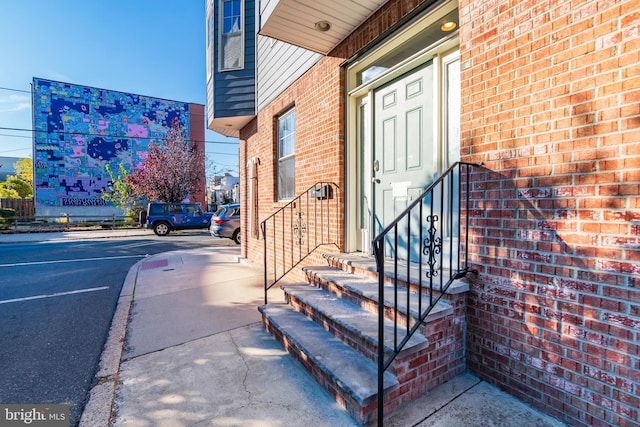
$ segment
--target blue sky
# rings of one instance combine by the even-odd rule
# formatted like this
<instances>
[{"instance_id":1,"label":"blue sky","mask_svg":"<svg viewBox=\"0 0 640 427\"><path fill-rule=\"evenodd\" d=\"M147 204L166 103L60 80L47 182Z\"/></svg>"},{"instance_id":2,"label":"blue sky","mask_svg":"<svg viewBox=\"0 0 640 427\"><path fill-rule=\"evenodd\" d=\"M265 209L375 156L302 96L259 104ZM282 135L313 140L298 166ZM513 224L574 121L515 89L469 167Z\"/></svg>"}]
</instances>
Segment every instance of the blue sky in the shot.
<instances>
[{"instance_id":1,"label":"blue sky","mask_svg":"<svg viewBox=\"0 0 640 427\"><path fill-rule=\"evenodd\" d=\"M35 77L185 102L206 104L205 79L205 0L0 0L0 89L0 118L0 157L27 157L32 155L31 133L9 130L5 128L32 129L30 84ZM238 174L238 141L207 130L205 147L209 161L213 163L217 172L231 171L234 175Z\"/></svg>"}]
</instances>

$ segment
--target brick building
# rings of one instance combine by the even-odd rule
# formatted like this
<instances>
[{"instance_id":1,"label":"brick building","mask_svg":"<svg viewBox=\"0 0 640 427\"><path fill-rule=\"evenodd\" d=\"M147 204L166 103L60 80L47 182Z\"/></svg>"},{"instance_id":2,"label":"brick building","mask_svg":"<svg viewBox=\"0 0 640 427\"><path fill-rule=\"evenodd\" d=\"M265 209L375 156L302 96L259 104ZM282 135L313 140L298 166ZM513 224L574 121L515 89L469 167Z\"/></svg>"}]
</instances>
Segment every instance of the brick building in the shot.
<instances>
[{"instance_id":1,"label":"brick building","mask_svg":"<svg viewBox=\"0 0 640 427\"><path fill-rule=\"evenodd\" d=\"M309 279L302 267L314 265L332 253L370 255L374 238L457 161L469 162L470 180L449 206L461 209L461 233L439 234L470 258L466 292L450 298L454 340L446 361L455 367L436 375L422 369L405 386L401 379L408 376L402 364L390 367L402 385L395 391L385 391L385 413L465 369L568 424L578 426L640 426L640 353L638 344L640 320L640 6L637 1L466 1L373 0L368 2L261 1L257 8L251 0L208 1L208 92L210 129L240 138L241 190L243 208L243 254L258 265L285 265L258 226L283 207L298 213L309 188L314 201L321 200L314 185L319 182L334 183L330 237L285 275L288 282ZM282 220L280 240L299 248L315 224L307 210L294 219ZM363 424L375 421L368 408L350 411ZM411 232L407 231L405 257L412 261ZM238 13L223 5L239 5ZM332 391L348 407L348 399ZM438 360L434 349L427 357Z\"/></svg>"},{"instance_id":2,"label":"brick building","mask_svg":"<svg viewBox=\"0 0 640 427\"><path fill-rule=\"evenodd\" d=\"M201 160L198 166L200 175L204 177L204 105L175 101L37 78L33 78L34 157L34 196L36 215L41 216L73 215L88 216L122 215L123 209L102 199L101 194L108 190L111 180L107 166L119 176L120 164L130 173L141 168L146 160L149 144L164 144L168 129L179 126ZM189 199L206 207L204 179Z\"/></svg>"}]
</instances>

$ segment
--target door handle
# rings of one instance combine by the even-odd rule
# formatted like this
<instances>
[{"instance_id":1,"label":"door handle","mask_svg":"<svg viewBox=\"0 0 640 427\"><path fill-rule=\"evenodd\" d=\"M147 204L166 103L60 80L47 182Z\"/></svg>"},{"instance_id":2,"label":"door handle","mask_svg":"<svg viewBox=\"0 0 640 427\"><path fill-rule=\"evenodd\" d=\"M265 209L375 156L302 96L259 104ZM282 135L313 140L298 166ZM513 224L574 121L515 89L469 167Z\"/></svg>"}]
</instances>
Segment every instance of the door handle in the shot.
<instances>
[{"instance_id":1,"label":"door handle","mask_svg":"<svg viewBox=\"0 0 640 427\"><path fill-rule=\"evenodd\" d=\"M373 177L375 178L372 178L371 182L374 184L378 184L380 183L380 179Z\"/></svg>"}]
</instances>

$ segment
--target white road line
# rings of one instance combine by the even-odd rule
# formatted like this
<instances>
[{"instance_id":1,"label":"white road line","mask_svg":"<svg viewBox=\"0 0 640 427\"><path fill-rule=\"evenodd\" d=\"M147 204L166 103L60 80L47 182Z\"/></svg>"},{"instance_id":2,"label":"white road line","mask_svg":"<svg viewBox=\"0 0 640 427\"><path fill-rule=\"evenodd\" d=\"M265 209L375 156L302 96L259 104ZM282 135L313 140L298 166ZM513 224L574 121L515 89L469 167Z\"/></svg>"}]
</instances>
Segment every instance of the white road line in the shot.
<instances>
[{"instance_id":1,"label":"white road line","mask_svg":"<svg viewBox=\"0 0 640 427\"><path fill-rule=\"evenodd\" d=\"M0 304L4 304L18 302L55 297L84 293L92 292L109 289L108 285L103 287L91 288L71 291L65 292L56 293L47 295L41 295L21 298L6 300L0 300Z\"/></svg>"},{"instance_id":2,"label":"white road line","mask_svg":"<svg viewBox=\"0 0 640 427\"><path fill-rule=\"evenodd\" d=\"M138 258L143 258L149 255L131 255L129 256L124 256L102 257L96 258L76 259L62 260L42 261L26 262L22 263L4 264L0 264L0 268L3 267L30 266L31 265L41 265L61 263L65 263L80 262L91 261L110 260L115 259Z\"/></svg>"}]
</instances>

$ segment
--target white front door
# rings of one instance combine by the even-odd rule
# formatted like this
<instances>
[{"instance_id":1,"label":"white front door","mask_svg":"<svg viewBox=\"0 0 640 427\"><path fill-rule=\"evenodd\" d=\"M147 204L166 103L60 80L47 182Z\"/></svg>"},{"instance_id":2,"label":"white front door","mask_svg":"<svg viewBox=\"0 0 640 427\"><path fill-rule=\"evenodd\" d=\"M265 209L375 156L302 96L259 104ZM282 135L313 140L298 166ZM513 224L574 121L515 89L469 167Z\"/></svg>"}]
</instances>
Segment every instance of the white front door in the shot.
<instances>
[{"instance_id":1,"label":"white front door","mask_svg":"<svg viewBox=\"0 0 640 427\"><path fill-rule=\"evenodd\" d=\"M437 92L434 83L434 63L430 61L418 68L385 85L374 90L373 181L373 237L378 234L406 209L409 204L418 198L438 175L438 150L434 125L436 115L434 109L437 104L435 97ZM419 231L420 218L413 217L410 224L405 222L400 224L398 257L406 260L411 252L411 258L415 258L420 250ZM388 251L393 245L388 245L387 255L394 255Z\"/></svg>"},{"instance_id":2,"label":"white front door","mask_svg":"<svg viewBox=\"0 0 640 427\"><path fill-rule=\"evenodd\" d=\"M454 51L427 62L389 82L371 89L368 94L357 99L357 174L359 203L356 210L359 237L357 249L366 253L371 253L371 240L387 226L445 170L460 159L460 64L458 52ZM414 260L419 250L419 218L412 218L411 225L404 224L400 231L404 237L400 242L411 240L413 247L404 246L398 254L402 259L410 256ZM443 236L455 238L457 227L457 217L450 219L444 211L439 220L441 224L447 224ZM450 203L448 191L442 200L437 196L434 208L437 212L440 205L452 206L455 213L458 207L457 197ZM423 202L423 212L430 212L432 202L428 199Z\"/></svg>"},{"instance_id":3,"label":"white front door","mask_svg":"<svg viewBox=\"0 0 640 427\"><path fill-rule=\"evenodd\" d=\"M442 33L441 19L457 19L457 1L446 1L369 53L355 60L347 69L347 115L345 160L347 173L345 191L346 250L371 253L371 241L428 188L460 155L459 125L460 115L460 69L457 33ZM418 233L418 218L412 218L406 229L403 239L418 242L419 238L413 239L414 232ZM412 258L421 248L410 248L406 245L399 256ZM424 207L432 208L429 200Z\"/></svg>"}]
</instances>

